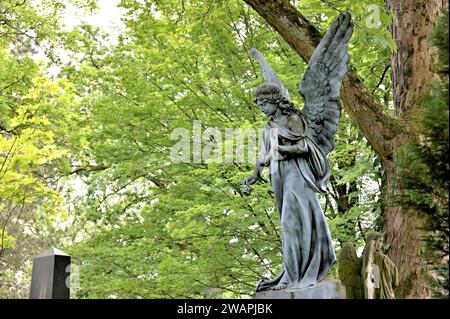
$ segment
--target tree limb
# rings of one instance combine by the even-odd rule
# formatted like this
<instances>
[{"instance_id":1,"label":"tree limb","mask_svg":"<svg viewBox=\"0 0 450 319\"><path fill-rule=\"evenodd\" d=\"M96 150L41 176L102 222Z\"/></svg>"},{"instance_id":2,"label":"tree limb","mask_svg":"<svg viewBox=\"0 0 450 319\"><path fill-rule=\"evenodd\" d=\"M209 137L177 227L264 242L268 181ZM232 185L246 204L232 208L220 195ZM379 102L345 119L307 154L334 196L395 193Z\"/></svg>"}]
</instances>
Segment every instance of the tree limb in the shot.
<instances>
[{"instance_id":1,"label":"tree limb","mask_svg":"<svg viewBox=\"0 0 450 319\"><path fill-rule=\"evenodd\" d=\"M375 88L372 91L373 94L379 87L383 82L384 79L387 72L390 67L390 64L388 64L385 68L379 81Z\"/></svg>"}]
</instances>

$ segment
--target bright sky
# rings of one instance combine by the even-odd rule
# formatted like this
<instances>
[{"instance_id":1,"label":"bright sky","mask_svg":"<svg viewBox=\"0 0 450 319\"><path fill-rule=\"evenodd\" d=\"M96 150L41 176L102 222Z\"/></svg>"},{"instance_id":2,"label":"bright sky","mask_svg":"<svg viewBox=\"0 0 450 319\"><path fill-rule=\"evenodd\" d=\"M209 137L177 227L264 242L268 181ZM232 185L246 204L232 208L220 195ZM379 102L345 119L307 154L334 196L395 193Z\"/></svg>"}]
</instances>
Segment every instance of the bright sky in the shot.
<instances>
[{"instance_id":1,"label":"bright sky","mask_svg":"<svg viewBox=\"0 0 450 319\"><path fill-rule=\"evenodd\" d=\"M108 33L110 37L104 40L114 44L117 42L117 37L121 30L124 30L124 25L121 18L125 10L117 7L120 0L97 0L99 8L96 13L90 14L72 5L67 5L67 6L62 15L62 22L66 31L72 30L83 22L99 27L104 32ZM33 56L37 60L47 60L45 55L41 50ZM65 63L69 62L68 55L64 52L60 52L61 61ZM54 75L59 72L59 68L55 66L50 69L50 75ZM41 4L41 0L34 0L33 3L37 5Z\"/></svg>"},{"instance_id":2,"label":"bright sky","mask_svg":"<svg viewBox=\"0 0 450 319\"><path fill-rule=\"evenodd\" d=\"M77 25L84 21L90 24L95 25L99 27L103 30L113 35L119 30L123 28L123 24L120 19L124 11L124 9L117 7L119 0L96 0L100 8L96 14L92 15L85 15L83 11L78 9L73 6L67 6L66 13L64 19L64 23L68 29L71 29Z\"/></svg>"}]
</instances>

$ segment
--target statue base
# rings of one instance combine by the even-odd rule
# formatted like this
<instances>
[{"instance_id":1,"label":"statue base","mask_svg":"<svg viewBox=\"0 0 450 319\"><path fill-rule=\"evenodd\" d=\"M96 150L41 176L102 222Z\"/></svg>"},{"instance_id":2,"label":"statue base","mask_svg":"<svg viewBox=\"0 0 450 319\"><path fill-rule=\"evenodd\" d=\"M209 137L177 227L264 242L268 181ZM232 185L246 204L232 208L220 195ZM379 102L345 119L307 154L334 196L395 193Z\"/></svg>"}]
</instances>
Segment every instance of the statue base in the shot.
<instances>
[{"instance_id":1,"label":"statue base","mask_svg":"<svg viewBox=\"0 0 450 319\"><path fill-rule=\"evenodd\" d=\"M346 291L345 287L339 281L331 279L325 279L320 282L316 285L312 287L303 288L299 289L291 288L280 290L267 290L254 293L252 297L254 299L346 299Z\"/></svg>"}]
</instances>

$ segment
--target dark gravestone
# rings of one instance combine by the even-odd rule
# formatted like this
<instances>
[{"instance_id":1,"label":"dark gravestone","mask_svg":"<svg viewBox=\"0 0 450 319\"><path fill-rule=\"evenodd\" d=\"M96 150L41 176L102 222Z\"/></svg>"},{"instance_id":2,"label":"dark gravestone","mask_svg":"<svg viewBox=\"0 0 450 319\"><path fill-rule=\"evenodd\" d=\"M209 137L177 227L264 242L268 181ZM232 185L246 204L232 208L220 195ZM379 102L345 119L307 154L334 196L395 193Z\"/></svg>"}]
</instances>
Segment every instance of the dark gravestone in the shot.
<instances>
[{"instance_id":1,"label":"dark gravestone","mask_svg":"<svg viewBox=\"0 0 450 319\"><path fill-rule=\"evenodd\" d=\"M66 279L70 278L70 256L54 247L42 254L35 256L33 262L32 277L30 295L30 299L70 299L70 281Z\"/></svg>"}]
</instances>

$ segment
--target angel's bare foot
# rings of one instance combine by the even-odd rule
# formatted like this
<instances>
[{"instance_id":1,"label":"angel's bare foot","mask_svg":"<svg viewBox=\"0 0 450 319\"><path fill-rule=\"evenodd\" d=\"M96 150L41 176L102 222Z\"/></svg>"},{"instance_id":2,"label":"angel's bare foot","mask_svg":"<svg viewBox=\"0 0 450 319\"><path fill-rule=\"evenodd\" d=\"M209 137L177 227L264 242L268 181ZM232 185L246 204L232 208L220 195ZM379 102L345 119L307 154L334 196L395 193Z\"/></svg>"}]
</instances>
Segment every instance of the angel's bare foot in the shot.
<instances>
[{"instance_id":1,"label":"angel's bare foot","mask_svg":"<svg viewBox=\"0 0 450 319\"><path fill-rule=\"evenodd\" d=\"M286 288L287 287L287 283L283 282L280 282L280 283L276 285L273 289L274 290L281 290Z\"/></svg>"}]
</instances>

